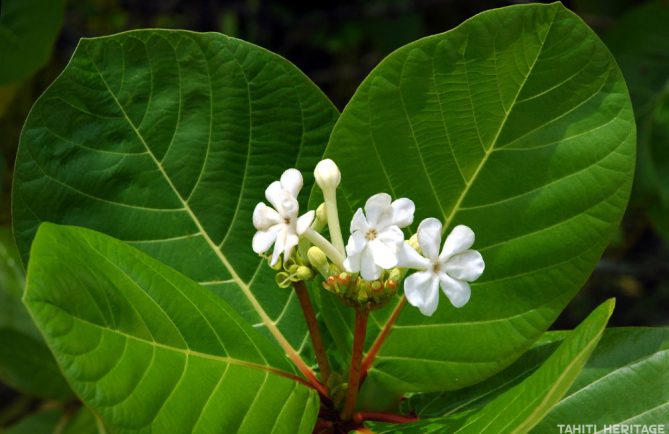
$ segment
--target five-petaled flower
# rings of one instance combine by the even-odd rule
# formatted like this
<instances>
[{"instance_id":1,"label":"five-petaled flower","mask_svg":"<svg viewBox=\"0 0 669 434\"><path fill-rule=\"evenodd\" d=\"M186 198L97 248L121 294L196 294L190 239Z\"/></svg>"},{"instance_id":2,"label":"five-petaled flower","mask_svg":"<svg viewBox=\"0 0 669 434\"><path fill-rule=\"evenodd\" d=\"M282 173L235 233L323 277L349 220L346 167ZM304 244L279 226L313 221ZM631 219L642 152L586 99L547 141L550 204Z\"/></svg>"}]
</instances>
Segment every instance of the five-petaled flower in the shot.
<instances>
[{"instance_id":1,"label":"five-petaled flower","mask_svg":"<svg viewBox=\"0 0 669 434\"><path fill-rule=\"evenodd\" d=\"M288 169L282 175L279 181L272 182L265 191L265 198L272 204L273 208L259 202L253 212L253 224L257 231L253 238L252 243L253 250L257 253L265 253L274 243L275 245L270 264L276 264L281 253L284 255L284 261L290 258L291 251L298 244L299 238L309 227L313 221L315 213L313 210L306 213L298 218L299 205L296 197L303 185L303 179L301 173L295 169Z\"/></svg>"},{"instance_id":2,"label":"five-petaled flower","mask_svg":"<svg viewBox=\"0 0 669 434\"><path fill-rule=\"evenodd\" d=\"M383 192L369 198L364 207L364 212L359 208L354 215L350 226L351 234L346 248L347 256L343 266L350 272L360 272L362 278L369 281L379 279L384 269L390 269L396 266L398 262L398 254L404 241L404 235L400 228L410 225L413 220L415 205L411 200L404 198L397 199L391 203L391 197Z\"/></svg>"},{"instance_id":3,"label":"five-petaled flower","mask_svg":"<svg viewBox=\"0 0 669 434\"><path fill-rule=\"evenodd\" d=\"M469 301L471 292L468 282L476 280L483 272L485 265L481 254L477 251L469 249L474 244L475 237L474 233L468 226L460 225L456 226L447 238L442 249L439 254L442 226L439 220L433 218L429 218L422 221L417 230L418 242L425 256L422 256L405 242L399 254L399 266L413 268L420 270L406 278L404 284L404 293L409 303L419 309L423 315L430 316L434 313L439 303L439 286L455 307L461 307Z\"/></svg>"}]
</instances>

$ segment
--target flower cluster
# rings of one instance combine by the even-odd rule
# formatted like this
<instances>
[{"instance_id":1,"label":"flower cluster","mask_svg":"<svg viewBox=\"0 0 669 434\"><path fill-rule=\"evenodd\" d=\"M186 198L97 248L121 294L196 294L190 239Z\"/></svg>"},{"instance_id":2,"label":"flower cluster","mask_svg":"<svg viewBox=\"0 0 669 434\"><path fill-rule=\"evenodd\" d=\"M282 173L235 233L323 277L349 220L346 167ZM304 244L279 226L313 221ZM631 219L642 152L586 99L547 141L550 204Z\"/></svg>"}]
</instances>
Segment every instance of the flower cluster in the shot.
<instances>
[{"instance_id":1,"label":"flower cluster","mask_svg":"<svg viewBox=\"0 0 669 434\"><path fill-rule=\"evenodd\" d=\"M475 239L474 233L468 226L457 225L441 245L443 226L436 218L427 218L420 223L416 235L406 242L403 230L414 222L415 204L405 197L394 200L385 192L372 195L354 214L350 226L350 236L345 247L340 227L336 192L341 180L339 168L332 160L326 159L317 164L314 174L316 182L323 192L324 202L316 212L310 211L300 216L297 196L303 185L302 175L295 169L286 170L279 181L272 182L264 193L272 207L260 202L253 212L253 224L257 231L251 245L256 253L263 254L274 245L273 253L267 258L274 269L284 268L276 276L281 287L298 280L308 280L313 276L312 269L324 276L324 288L338 295L347 303L364 304L371 308L383 305L394 295L403 276L412 269L417 271L404 279L404 293L407 301L425 315L431 316L439 304L439 287L455 307L462 307L470 300L470 283L482 275L485 266L481 253L471 249ZM319 234L326 224L331 240Z\"/></svg>"}]
</instances>

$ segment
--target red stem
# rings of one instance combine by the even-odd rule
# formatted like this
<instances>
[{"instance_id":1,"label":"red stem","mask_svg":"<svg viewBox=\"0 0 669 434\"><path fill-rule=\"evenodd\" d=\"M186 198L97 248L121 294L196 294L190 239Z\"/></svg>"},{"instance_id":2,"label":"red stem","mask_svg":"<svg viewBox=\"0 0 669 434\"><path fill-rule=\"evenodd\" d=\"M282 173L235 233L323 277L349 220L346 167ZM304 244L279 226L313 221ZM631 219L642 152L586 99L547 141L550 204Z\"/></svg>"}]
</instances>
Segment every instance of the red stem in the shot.
<instances>
[{"instance_id":1,"label":"red stem","mask_svg":"<svg viewBox=\"0 0 669 434\"><path fill-rule=\"evenodd\" d=\"M419 418L414 416L405 416L392 413L378 412L359 412L354 415L354 421L357 423L361 423L368 420L401 424L406 423L415 422L419 420Z\"/></svg>"},{"instance_id":2,"label":"red stem","mask_svg":"<svg viewBox=\"0 0 669 434\"><path fill-rule=\"evenodd\" d=\"M303 312L310 335L315 354L320 370L322 383L327 383L330 373L330 368L322 337L313 306L310 300L307 288L303 281L293 282L294 289Z\"/></svg>"},{"instance_id":3,"label":"red stem","mask_svg":"<svg viewBox=\"0 0 669 434\"><path fill-rule=\"evenodd\" d=\"M362 355L364 348L368 316L369 311L365 308L356 308L355 323L354 339L352 351L351 363L348 380L348 390L344 406L341 415L342 420L346 421L351 419L356 403L361 377L361 373Z\"/></svg>"},{"instance_id":4,"label":"red stem","mask_svg":"<svg viewBox=\"0 0 669 434\"><path fill-rule=\"evenodd\" d=\"M372 345L362 364L361 377L364 379L372 365L377 354L382 345L389 334L393 326L406 302L406 298L402 296L382 330Z\"/></svg>"}]
</instances>

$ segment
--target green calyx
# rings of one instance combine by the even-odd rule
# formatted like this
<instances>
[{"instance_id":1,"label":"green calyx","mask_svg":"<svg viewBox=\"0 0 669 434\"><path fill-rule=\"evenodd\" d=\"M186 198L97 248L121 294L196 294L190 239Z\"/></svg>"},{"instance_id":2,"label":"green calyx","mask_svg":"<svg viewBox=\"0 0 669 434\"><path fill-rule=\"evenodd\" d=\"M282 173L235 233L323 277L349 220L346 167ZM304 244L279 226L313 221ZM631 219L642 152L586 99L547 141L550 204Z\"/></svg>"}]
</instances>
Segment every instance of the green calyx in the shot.
<instances>
[{"instance_id":1,"label":"green calyx","mask_svg":"<svg viewBox=\"0 0 669 434\"><path fill-rule=\"evenodd\" d=\"M326 278L322 285L327 290L337 295L346 305L363 308L370 310L379 308L383 306L396 294L402 274L398 268L389 271L383 274L380 279L373 281L367 281L362 279L355 273L340 272L332 274Z\"/></svg>"}]
</instances>

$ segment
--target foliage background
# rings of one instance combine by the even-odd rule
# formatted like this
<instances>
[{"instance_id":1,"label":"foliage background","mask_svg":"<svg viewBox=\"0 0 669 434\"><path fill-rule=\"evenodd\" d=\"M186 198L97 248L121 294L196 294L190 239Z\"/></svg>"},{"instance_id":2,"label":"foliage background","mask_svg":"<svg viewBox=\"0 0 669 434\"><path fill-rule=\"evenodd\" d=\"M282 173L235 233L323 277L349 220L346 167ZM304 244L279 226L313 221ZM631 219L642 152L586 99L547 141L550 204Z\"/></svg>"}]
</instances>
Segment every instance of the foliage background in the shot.
<instances>
[{"instance_id":1,"label":"foliage background","mask_svg":"<svg viewBox=\"0 0 669 434\"><path fill-rule=\"evenodd\" d=\"M22 125L34 101L64 68L80 37L106 35L130 29L151 27L188 29L198 31L217 31L252 42L284 56L300 68L342 109L362 80L379 61L393 50L423 36L446 31L481 11L520 2L485 0L399 0L294 2L191 0L142 1L138 0L83 0L67 3L63 26L48 64L34 75L16 84L16 92L4 111L0 110L0 163L2 178L0 224L5 227L10 224L10 192L13 162ZM616 311L610 321L609 326L669 325L669 216L658 203L669 186L669 174L665 173L648 180L644 177L647 168L641 165L633 197L619 234L605 254L588 283L554 325L554 329L573 328L604 299L613 296L618 299ZM639 60L632 70L622 66L634 97L635 79L642 83L649 74L663 76L663 83L669 83L669 31L653 35L654 45L644 51L645 26L633 26L625 31L629 39L640 41ZM651 2L627 0L574 0L563 2L579 15L604 38L621 23L621 18ZM0 383L0 427L5 426L22 414L42 404L38 400L22 396ZM663 162L669 160L669 116L655 116L652 158L659 160L657 166L661 172ZM639 107L635 107L639 121L648 115ZM669 2L660 1L658 6L669 10ZM661 93L662 87L650 91Z\"/></svg>"}]
</instances>

